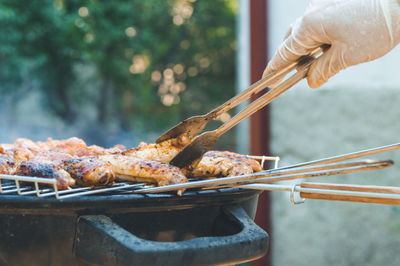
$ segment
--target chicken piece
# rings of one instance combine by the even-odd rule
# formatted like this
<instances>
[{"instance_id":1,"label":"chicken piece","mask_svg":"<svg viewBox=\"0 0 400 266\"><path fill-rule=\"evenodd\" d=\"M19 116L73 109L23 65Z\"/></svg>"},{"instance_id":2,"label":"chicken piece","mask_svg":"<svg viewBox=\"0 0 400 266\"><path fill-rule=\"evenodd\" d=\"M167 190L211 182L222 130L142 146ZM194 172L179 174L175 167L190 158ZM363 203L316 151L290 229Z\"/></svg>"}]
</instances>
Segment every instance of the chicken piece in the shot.
<instances>
[{"instance_id":1,"label":"chicken piece","mask_svg":"<svg viewBox=\"0 0 400 266\"><path fill-rule=\"evenodd\" d=\"M38 153L37 153L32 160L39 161L45 163L52 163L57 165L61 165L63 161L69 159L73 158L73 156L69 154L60 152L48 151L42 151Z\"/></svg>"},{"instance_id":2,"label":"chicken piece","mask_svg":"<svg viewBox=\"0 0 400 266\"><path fill-rule=\"evenodd\" d=\"M36 144L36 143L29 139L25 138L17 138L14 142L14 148L18 148L23 147L28 149L32 151L33 152L37 152L41 150L42 150L42 148Z\"/></svg>"},{"instance_id":3,"label":"chicken piece","mask_svg":"<svg viewBox=\"0 0 400 266\"><path fill-rule=\"evenodd\" d=\"M100 155L121 153L122 151L126 149L123 145L116 145L111 148L105 148L95 145L87 146L84 141L75 137L63 140L55 140L48 138L46 142L37 142L37 145L44 150L56 152L66 153L71 155L75 157L80 157L95 156Z\"/></svg>"},{"instance_id":4,"label":"chicken piece","mask_svg":"<svg viewBox=\"0 0 400 266\"><path fill-rule=\"evenodd\" d=\"M111 164L102 160L98 159L94 157L83 157L81 158L74 158L63 160L63 167L76 181L80 185L88 186L103 185L110 185L114 183L115 177Z\"/></svg>"},{"instance_id":5,"label":"chicken piece","mask_svg":"<svg viewBox=\"0 0 400 266\"><path fill-rule=\"evenodd\" d=\"M41 150L46 150L50 151L66 153L72 155L77 151L81 149L83 149L87 147L86 143L81 139L74 137L71 138L63 140L53 140L52 138L48 138L46 142L37 142L37 146L41 148Z\"/></svg>"},{"instance_id":6,"label":"chicken piece","mask_svg":"<svg viewBox=\"0 0 400 266\"><path fill-rule=\"evenodd\" d=\"M21 162L17 168L15 173L16 175L36 177L53 178L57 180L57 189L66 189L70 187L75 185L75 181L70 175L70 174L63 169L58 165L47 161L34 160L30 161L25 161Z\"/></svg>"},{"instance_id":7,"label":"chicken piece","mask_svg":"<svg viewBox=\"0 0 400 266\"><path fill-rule=\"evenodd\" d=\"M108 148L104 148L96 145L92 145L85 148L82 148L78 150L74 153L74 155L79 157L92 156L104 155L111 154L119 154L123 152L126 148L125 146L121 145L115 145L114 147Z\"/></svg>"},{"instance_id":8,"label":"chicken piece","mask_svg":"<svg viewBox=\"0 0 400 266\"><path fill-rule=\"evenodd\" d=\"M13 158L8 157L4 156L0 156L0 174L12 175L15 174L17 164Z\"/></svg>"},{"instance_id":9,"label":"chicken piece","mask_svg":"<svg viewBox=\"0 0 400 266\"><path fill-rule=\"evenodd\" d=\"M57 180L57 187L60 189L65 189L71 186L75 185L75 180L64 170L63 170L59 164L61 160L70 157L70 155L54 152L50 152L31 140L24 138L19 138L15 140L13 147L14 147L13 152L14 166L13 174L27 176L49 178L53 178Z\"/></svg>"},{"instance_id":10,"label":"chicken piece","mask_svg":"<svg viewBox=\"0 0 400 266\"><path fill-rule=\"evenodd\" d=\"M226 151L210 151L204 154L207 156L212 157L224 157L238 161L244 162L251 166L254 172L258 172L263 170L259 162L245 155L240 154L232 152Z\"/></svg>"},{"instance_id":11,"label":"chicken piece","mask_svg":"<svg viewBox=\"0 0 400 266\"><path fill-rule=\"evenodd\" d=\"M189 169L185 169L191 177L201 178L212 177L217 177L236 176L241 175L250 174L254 172L262 170L258 162L246 156L230 152L210 151L205 153L200 161L197 165L193 170Z\"/></svg>"},{"instance_id":12,"label":"chicken piece","mask_svg":"<svg viewBox=\"0 0 400 266\"><path fill-rule=\"evenodd\" d=\"M18 161L28 161L34 159L35 155L38 153L43 151L43 149L34 142L32 140L24 138L19 138L15 140L14 145L14 159Z\"/></svg>"},{"instance_id":13,"label":"chicken piece","mask_svg":"<svg viewBox=\"0 0 400 266\"><path fill-rule=\"evenodd\" d=\"M33 152L28 149L24 147L19 147L14 150L14 152L13 156L15 160L20 161L29 161L33 159L34 159L35 155Z\"/></svg>"},{"instance_id":14,"label":"chicken piece","mask_svg":"<svg viewBox=\"0 0 400 266\"><path fill-rule=\"evenodd\" d=\"M22 138L18 138L14 143L14 159L18 161L28 161L36 159L39 160L45 160L51 162L58 161L56 162L61 162L61 160L73 157L68 154L61 149L59 149L49 146L46 145L42 142L38 142L36 143L28 139Z\"/></svg>"},{"instance_id":15,"label":"chicken piece","mask_svg":"<svg viewBox=\"0 0 400 266\"><path fill-rule=\"evenodd\" d=\"M12 144L0 144L0 156L3 156L11 158L14 156L14 145Z\"/></svg>"},{"instance_id":16,"label":"chicken piece","mask_svg":"<svg viewBox=\"0 0 400 266\"><path fill-rule=\"evenodd\" d=\"M168 163L187 145L191 142L191 141L187 134L183 134L176 138L167 140L157 144L150 144L141 142L137 148L129 149L121 153L124 155L131 156L143 159L152 160L158 161L164 163Z\"/></svg>"},{"instance_id":17,"label":"chicken piece","mask_svg":"<svg viewBox=\"0 0 400 266\"><path fill-rule=\"evenodd\" d=\"M65 189L75 184L75 182L67 172L56 165L47 162L39 161L26 161L20 162L16 161L12 158L0 156L0 174L16 175L37 177L50 178L55 178L57 181L57 189Z\"/></svg>"},{"instance_id":18,"label":"chicken piece","mask_svg":"<svg viewBox=\"0 0 400 266\"><path fill-rule=\"evenodd\" d=\"M160 186L174 184L178 184L187 182L186 176L182 173L180 169L174 166L167 164L155 161L142 159L134 157L122 155L102 155L98 158L111 164L118 180L139 181L151 182L156 183Z\"/></svg>"}]
</instances>

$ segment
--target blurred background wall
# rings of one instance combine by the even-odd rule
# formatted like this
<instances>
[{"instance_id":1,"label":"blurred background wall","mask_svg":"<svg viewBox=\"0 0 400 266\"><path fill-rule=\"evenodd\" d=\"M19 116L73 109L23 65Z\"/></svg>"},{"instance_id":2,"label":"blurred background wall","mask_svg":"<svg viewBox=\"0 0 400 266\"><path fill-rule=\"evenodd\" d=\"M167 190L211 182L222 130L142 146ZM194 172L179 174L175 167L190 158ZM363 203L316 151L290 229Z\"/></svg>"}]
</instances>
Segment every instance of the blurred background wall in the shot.
<instances>
[{"instance_id":1,"label":"blurred background wall","mask_svg":"<svg viewBox=\"0 0 400 266\"><path fill-rule=\"evenodd\" d=\"M18 137L26 137L38 140L76 136L82 138L90 144L109 146L119 143L134 147L140 141L153 141L160 133L188 116L206 112L234 94L235 80L235 52L236 48L235 23L237 8L237 0L200 1L192 0L173 0L165 1L145 0L121 1L71 0L15 1L1 0L0 8L0 142L11 142ZM226 138L219 143L221 148L236 146L232 138ZM217 124L230 118L226 113Z\"/></svg>"},{"instance_id":2,"label":"blurred background wall","mask_svg":"<svg viewBox=\"0 0 400 266\"><path fill-rule=\"evenodd\" d=\"M399 142L400 124L398 120L400 113L399 103L400 95L400 46L386 56L373 62L346 69L331 79L319 89L310 89L304 81L296 86L272 103L271 112L271 148L273 155L281 156L281 165L287 165ZM272 243L273 265L400 265L400 208L396 206L388 206L309 200L300 205L292 205L286 193L274 192L272 212L273 226ZM302 15L309 1L285 0L268 0L269 57L271 57L281 42L289 26L297 17ZM400 152L391 152L378 156L369 157L379 159L394 159L395 165L389 169L357 174L319 178L306 181L400 186Z\"/></svg>"}]
</instances>

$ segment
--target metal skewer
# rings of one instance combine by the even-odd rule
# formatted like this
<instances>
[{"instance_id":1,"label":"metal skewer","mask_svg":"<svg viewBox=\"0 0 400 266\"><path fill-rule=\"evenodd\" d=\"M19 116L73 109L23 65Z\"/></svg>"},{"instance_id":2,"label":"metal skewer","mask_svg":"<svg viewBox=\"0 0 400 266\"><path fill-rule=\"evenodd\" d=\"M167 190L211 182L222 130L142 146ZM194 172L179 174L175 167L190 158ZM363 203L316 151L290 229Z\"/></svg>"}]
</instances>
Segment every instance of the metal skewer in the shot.
<instances>
[{"instance_id":1,"label":"metal skewer","mask_svg":"<svg viewBox=\"0 0 400 266\"><path fill-rule=\"evenodd\" d=\"M391 161L362 161L362 162L334 164L328 165L282 170L278 168L246 175L231 177L216 178L191 182L182 184L176 184L158 187L135 190L136 193L157 193L193 188L204 188L211 187L232 185L241 183L242 184L246 182L251 183L257 182L257 180L262 180L262 182L272 182L302 178L346 173L360 171L379 169L391 166L394 163Z\"/></svg>"},{"instance_id":2,"label":"metal skewer","mask_svg":"<svg viewBox=\"0 0 400 266\"><path fill-rule=\"evenodd\" d=\"M297 179L318 177L323 176L327 176L352 173L356 172L374 170L385 168L393 165L393 161L387 160L389 161L381 161L359 162L351 164L340 164L334 165L330 167L328 165L322 168L316 168L304 169L302 168L296 171L290 172L283 174L285 172L278 172L278 174L272 174L268 176L254 179L250 180L246 180L234 182L227 182L226 184L209 188L235 187L240 186L243 184L268 183L282 181Z\"/></svg>"},{"instance_id":3,"label":"metal skewer","mask_svg":"<svg viewBox=\"0 0 400 266\"><path fill-rule=\"evenodd\" d=\"M321 164L338 162L353 159L376 154L395 150L400 149L400 143L394 143L396 144L392 144L373 148L355 152L339 155L325 158L306 162L292 165L284 167L279 168L281 169L286 169L305 166L316 165Z\"/></svg>"},{"instance_id":4,"label":"metal skewer","mask_svg":"<svg viewBox=\"0 0 400 266\"><path fill-rule=\"evenodd\" d=\"M368 203L372 203L394 205L400 205L400 187L380 186L368 186L358 185L315 183L300 183L302 184L288 185L266 184L250 184L241 186L241 188L272 191L285 191L290 192L290 199L293 204L303 203L307 199L316 199L329 200L344 201ZM300 193L300 200L295 198L294 193L296 192Z\"/></svg>"}]
</instances>

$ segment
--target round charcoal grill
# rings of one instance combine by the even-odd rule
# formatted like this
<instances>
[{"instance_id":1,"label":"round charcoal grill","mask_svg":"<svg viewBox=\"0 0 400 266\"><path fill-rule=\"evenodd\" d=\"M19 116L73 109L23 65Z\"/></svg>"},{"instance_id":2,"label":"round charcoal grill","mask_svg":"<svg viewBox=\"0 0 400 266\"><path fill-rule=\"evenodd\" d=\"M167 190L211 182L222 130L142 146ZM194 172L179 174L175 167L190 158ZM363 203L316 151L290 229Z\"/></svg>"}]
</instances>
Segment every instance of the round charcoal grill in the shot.
<instances>
[{"instance_id":1,"label":"round charcoal grill","mask_svg":"<svg viewBox=\"0 0 400 266\"><path fill-rule=\"evenodd\" d=\"M15 265L88 265L92 264L103 265L191 265L232 264L254 260L264 255L267 249L268 235L253 222L259 191L234 188L186 191L182 197L172 194L134 194L130 189L107 192L96 195L80 196L61 199L31 195L19 195L15 193L0 194L0 264Z\"/></svg>"}]
</instances>

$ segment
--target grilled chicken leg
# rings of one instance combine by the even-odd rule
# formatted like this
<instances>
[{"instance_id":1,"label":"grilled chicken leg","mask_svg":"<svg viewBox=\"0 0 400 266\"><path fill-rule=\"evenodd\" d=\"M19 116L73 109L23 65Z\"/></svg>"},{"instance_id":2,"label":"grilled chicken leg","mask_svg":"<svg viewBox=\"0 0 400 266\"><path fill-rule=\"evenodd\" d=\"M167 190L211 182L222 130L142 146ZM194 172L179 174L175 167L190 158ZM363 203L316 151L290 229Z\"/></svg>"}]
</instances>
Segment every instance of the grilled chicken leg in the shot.
<instances>
[{"instance_id":1,"label":"grilled chicken leg","mask_svg":"<svg viewBox=\"0 0 400 266\"><path fill-rule=\"evenodd\" d=\"M260 165L257 161L246 156L231 152L223 151L210 151L205 153L200 161L194 169L188 169L188 174L192 177L202 178L207 177L216 177L235 176L249 174L263 170Z\"/></svg>"},{"instance_id":2,"label":"grilled chicken leg","mask_svg":"<svg viewBox=\"0 0 400 266\"><path fill-rule=\"evenodd\" d=\"M15 173L16 175L36 177L53 178L57 180L57 189L66 189L75 185L75 181L70 175L70 174L63 169L59 165L52 163L35 160L30 160L32 161L27 161L21 162L17 169Z\"/></svg>"},{"instance_id":3,"label":"grilled chicken leg","mask_svg":"<svg viewBox=\"0 0 400 266\"><path fill-rule=\"evenodd\" d=\"M185 133L176 138L167 140L157 144L149 143L151 144L141 142L137 148L129 149L121 153L124 155L136 157L144 159L152 160L157 161L164 163L169 163L185 146L191 142L190 138Z\"/></svg>"},{"instance_id":4,"label":"grilled chicken leg","mask_svg":"<svg viewBox=\"0 0 400 266\"><path fill-rule=\"evenodd\" d=\"M76 181L80 185L87 186L104 185L108 185L113 184L115 179L115 175L111 164L109 163L94 157L82 157L80 158L74 158L63 160L62 166Z\"/></svg>"},{"instance_id":5,"label":"grilled chicken leg","mask_svg":"<svg viewBox=\"0 0 400 266\"><path fill-rule=\"evenodd\" d=\"M98 158L111 164L118 180L139 181L144 181L156 183L160 186L172 184L176 184L188 182L186 176L182 173L180 169L171 165L155 161L147 160L142 159L134 157L121 155L103 155Z\"/></svg>"}]
</instances>

